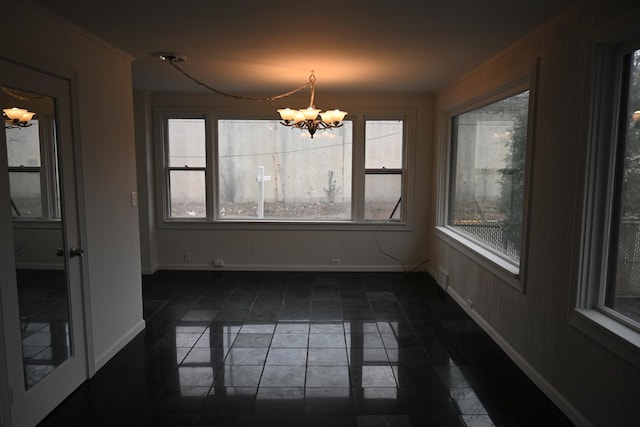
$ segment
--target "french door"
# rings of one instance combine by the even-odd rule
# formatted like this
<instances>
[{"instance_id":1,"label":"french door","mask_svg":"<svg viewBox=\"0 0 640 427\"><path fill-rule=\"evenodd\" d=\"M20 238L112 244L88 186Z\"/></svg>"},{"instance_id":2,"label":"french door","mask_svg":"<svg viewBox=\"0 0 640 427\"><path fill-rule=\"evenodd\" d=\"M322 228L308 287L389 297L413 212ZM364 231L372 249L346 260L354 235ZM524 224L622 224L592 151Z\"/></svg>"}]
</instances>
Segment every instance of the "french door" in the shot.
<instances>
[{"instance_id":1,"label":"french door","mask_svg":"<svg viewBox=\"0 0 640 427\"><path fill-rule=\"evenodd\" d=\"M0 58L0 105L3 110L4 128L0 133L0 284L0 303L7 375L5 389L9 389L10 422L13 427L34 426L50 412L88 377L85 341L85 323L83 306L82 267L84 261L80 231L70 95L70 81ZM16 118L22 109L35 114Z\"/></svg>"}]
</instances>

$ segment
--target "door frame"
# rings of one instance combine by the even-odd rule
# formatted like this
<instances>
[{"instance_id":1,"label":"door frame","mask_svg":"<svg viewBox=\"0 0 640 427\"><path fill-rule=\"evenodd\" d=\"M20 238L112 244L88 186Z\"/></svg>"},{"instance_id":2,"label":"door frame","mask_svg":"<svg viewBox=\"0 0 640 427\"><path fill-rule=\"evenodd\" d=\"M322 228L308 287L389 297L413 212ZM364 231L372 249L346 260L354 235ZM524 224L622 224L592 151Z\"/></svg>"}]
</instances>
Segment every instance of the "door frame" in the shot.
<instances>
[{"instance_id":1,"label":"door frame","mask_svg":"<svg viewBox=\"0 0 640 427\"><path fill-rule=\"evenodd\" d=\"M55 79L65 89L57 88L51 95L60 95L64 92L63 102L58 101L61 96L55 96L58 116L64 116L61 126L65 126L65 131L61 133L71 147L69 154L62 165L74 164L73 176L60 171L61 188L70 184L74 186L75 208L71 215L73 222L65 227L75 227L76 235L74 241L68 242L64 231L64 244L67 249L71 244L86 247L86 233L82 184L81 155L78 136L77 79L48 71L1 56L0 61L12 66L23 68L26 74L33 73L41 79ZM79 257L71 260L66 259L64 264L79 263L79 269L74 278L79 282L79 295L67 295L72 301L69 307L69 314L75 324L77 318L81 323L72 336L81 337L75 344L75 355L82 364L80 369L81 381L74 386L67 381L64 387L64 395L58 398L61 402L78 386L93 375L95 371L90 330L90 301L87 262L85 258ZM16 341L15 331L9 330L4 321L0 325L0 379L0 419L0 424L12 427L15 423L12 413L16 398L12 389L18 386L17 375L9 366L16 365L15 355L7 353L7 340ZM7 316L15 316L19 308L9 305L17 299L13 240L8 238L6 243L0 246L0 282L7 284L0 295L0 318ZM0 234L11 236L13 232L10 210L0 209ZM0 138L4 146L0 148L0 170L7 170L6 147L4 133ZM0 194L9 194L8 179L2 178L0 182ZM64 380L64 375L55 375L56 369L49 375L56 381ZM34 389L37 389L37 385L26 391L19 391L25 396ZM8 301L2 301L2 293L6 296ZM47 413L55 408L57 404L47 409ZM66 184L62 182L66 174ZM65 365L69 359L60 365Z\"/></svg>"}]
</instances>

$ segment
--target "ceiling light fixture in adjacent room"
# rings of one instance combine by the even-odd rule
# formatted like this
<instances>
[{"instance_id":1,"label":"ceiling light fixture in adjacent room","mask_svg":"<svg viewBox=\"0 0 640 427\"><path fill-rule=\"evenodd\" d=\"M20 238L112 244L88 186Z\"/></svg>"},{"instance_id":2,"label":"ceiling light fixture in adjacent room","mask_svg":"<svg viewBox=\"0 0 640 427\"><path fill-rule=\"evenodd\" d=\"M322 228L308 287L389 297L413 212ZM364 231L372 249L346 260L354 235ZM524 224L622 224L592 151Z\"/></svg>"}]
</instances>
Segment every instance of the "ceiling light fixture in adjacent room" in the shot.
<instances>
[{"instance_id":1,"label":"ceiling light fixture in adjacent room","mask_svg":"<svg viewBox=\"0 0 640 427\"><path fill-rule=\"evenodd\" d=\"M323 130L341 127L347 112L336 109L323 112L319 109L316 109L314 104L315 94L315 84L316 78L314 72L312 71L308 82L301 86L288 92L279 95L264 97L252 97L230 94L216 89L195 78L182 69L177 63L186 61L186 56L179 55L172 53L161 52L152 54L157 58L168 63L190 80L212 92L216 93L220 95L237 99L260 101L272 101L292 95L307 87L310 87L311 95L309 107L305 109L294 109L286 108L277 110L282 120L281 124L288 127L292 127L300 129L307 129L312 139L317 130Z\"/></svg>"},{"instance_id":2,"label":"ceiling light fixture in adjacent room","mask_svg":"<svg viewBox=\"0 0 640 427\"><path fill-rule=\"evenodd\" d=\"M3 117L5 124L6 129L27 127L32 125L30 122L35 114L35 113L23 108L12 107L12 108L3 109Z\"/></svg>"}]
</instances>

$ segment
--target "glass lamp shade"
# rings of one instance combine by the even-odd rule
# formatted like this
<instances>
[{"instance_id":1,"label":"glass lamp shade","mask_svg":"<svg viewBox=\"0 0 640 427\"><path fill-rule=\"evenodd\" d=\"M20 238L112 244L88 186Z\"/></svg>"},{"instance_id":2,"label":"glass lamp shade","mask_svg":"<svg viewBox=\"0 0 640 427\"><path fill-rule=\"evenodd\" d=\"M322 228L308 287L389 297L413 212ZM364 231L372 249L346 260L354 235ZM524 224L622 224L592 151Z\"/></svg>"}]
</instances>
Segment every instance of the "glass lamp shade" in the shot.
<instances>
[{"instance_id":1,"label":"glass lamp shade","mask_svg":"<svg viewBox=\"0 0 640 427\"><path fill-rule=\"evenodd\" d=\"M35 114L34 112L28 111L25 113L24 113L20 119L20 122L27 122L31 120Z\"/></svg>"},{"instance_id":2,"label":"glass lamp shade","mask_svg":"<svg viewBox=\"0 0 640 427\"><path fill-rule=\"evenodd\" d=\"M306 108L308 109L303 109L299 111L303 114L305 120L315 120L318 116L321 110L310 107Z\"/></svg>"},{"instance_id":3,"label":"glass lamp shade","mask_svg":"<svg viewBox=\"0 0 640 427\"><path fill-rule=\"evenodd\" d=\"M28 113L28 110L15 107L11 108L5 109L3 109L3 111L8 118L12 120L20 120L24 115Z\"/></svg>"},{"instance_id":4,"label":"glass lamp shade","mask_svg":"<svg viewBox=\"0 0 640 427\"><path fill-rule=\"evenodd\" d=\"M348 114L347 112L336 109L331 111L332 119L335 122L339 122L343 121L344 117Z\"/></svg>"},{"instance_id":5,"label":"glass lamp shade","mask_svg":"<svg viewBox=\"0 0 640 427\"><path fill-rule=\"evenodd\" d=\"M283 121L288 121L292 120L297 112L297 110L293 110L289 108L285 108L283 109L279 109L277 110L281 117Z\"/></svg>"}]
</instances>

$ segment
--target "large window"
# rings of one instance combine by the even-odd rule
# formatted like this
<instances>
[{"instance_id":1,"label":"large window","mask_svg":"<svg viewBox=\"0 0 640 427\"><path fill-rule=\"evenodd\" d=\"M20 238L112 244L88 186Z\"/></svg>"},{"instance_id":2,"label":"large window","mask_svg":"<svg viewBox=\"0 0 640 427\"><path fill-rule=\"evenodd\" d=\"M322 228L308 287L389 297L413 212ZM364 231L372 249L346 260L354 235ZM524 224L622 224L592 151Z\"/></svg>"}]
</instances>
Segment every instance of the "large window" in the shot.
<instances>
[{"instance_id":1,"label":"large window","mask_svg":"<svg viewBox=\"0 0 640 427\"><path fill-rule=\"evenodd\" d=\"M606 40L595 49L592 110L586 181L584 224L582 235L581 274L576 296L577 307L571 320L574 325L632 363L638 365L640 353L640 39L617 45Z\"/></svg>"},{"instance_id":2,"label":"large window","mask_svg":"<svg viewBox=\"0 0 640 427\"><path fill-rule=\"evenodd\" d=\"M523 238L523 203L525 191L525 174L529 101L529 89L452 117L451 178L448 224L453 230L503 258L515 265L519 264Z\"/></svg>"},{"instance_id":3,"label":"large window","mask_svg":"<svg viewBox=\"0 0 640 427\"><path fill-rule=\"evenodd\" d=\"M297 131L281 126L277 120L218 120L218 220L237 219L335 220L347 220L351 218L352 192L352 122L346 121L343 127L319 133L311 140L308 133Z\"/></svg>"},{"instance_id":4,"label":"large window","mask_svg":"<svg viewBox=\"0 0 640 427\"><path fill-rule=\"evenodd\" d=\"M600 305L622 317L640 331L640 48L622 53L621 99L618 117L619 121L615 154L615 169L613 173L613 182L608 274L600 293Z\"/></svg>"},{"instance_id":5,"label":"large window","mask_svg":"<svg viewBox=\"0 0 640 427\"><path fill-rule=\"evenodd\" d=\"M164 139L162 161L162 198L164 219L173 222L299 222L361 223L391 221L401 223L405 221L405 180L406 119L386 118L346 120L342 127L316 133L312 139L308 133L281 126L279 121L241 118L218 118L212 113L188 116L165 113L162 117Z\"/></svg>"}]
</instances>

